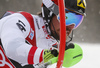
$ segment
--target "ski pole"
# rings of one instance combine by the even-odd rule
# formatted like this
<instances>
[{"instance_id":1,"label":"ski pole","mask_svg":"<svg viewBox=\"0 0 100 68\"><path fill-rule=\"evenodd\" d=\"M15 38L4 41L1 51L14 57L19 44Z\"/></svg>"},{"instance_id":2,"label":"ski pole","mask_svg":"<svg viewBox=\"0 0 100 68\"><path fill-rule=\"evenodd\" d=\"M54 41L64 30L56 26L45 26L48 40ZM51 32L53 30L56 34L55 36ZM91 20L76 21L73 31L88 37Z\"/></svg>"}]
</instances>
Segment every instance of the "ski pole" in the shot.
<instances>
[{"instance_id":1,"label":"ski pole","mask_svg":"<svg viewBox=\"0 0 100 68\"><path fill-rule=\"evenodd\" d=\"M56 63L58 59L58 57L55 57L51 59L47 62L37 66L34 68L45 68L49 65Z\"/></svg>"},{"instance_id":2,"label":"ski pole","mask_svg":"<svg viewBox=\"0 0 100 68\"><path fill-rule=\"evenodd\" d=\"M51 64L51 62L47 62L45 63L35 67L36 68L47 68L47 66Z\"/></svg>"},{"instance_id":3,"label":"ski pole","mask_svg":"<svg viewBox=\"0 0 100 68\"><path fill-rule=\"evenodd\" d=\"M64 58L65 49L66 37L66 30L65 17L65 11L64 0L58 0L59 11L60 21L60 40L59 53L58 59L57 66L56 68L62 68L62 66Z\"/></svg>"}]
</instances>

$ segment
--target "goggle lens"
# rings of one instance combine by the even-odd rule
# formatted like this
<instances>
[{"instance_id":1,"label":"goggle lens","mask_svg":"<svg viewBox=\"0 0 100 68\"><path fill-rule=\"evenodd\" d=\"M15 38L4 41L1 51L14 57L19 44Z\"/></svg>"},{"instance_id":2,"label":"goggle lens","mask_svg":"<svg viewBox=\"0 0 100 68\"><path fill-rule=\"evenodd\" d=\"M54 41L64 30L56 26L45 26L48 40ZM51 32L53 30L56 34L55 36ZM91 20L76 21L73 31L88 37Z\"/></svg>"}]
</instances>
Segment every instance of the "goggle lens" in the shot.
<instances>
[{"instance_id":1,"label":"goggle lens","mask_svg":"<svg viewBox=\"0 0 100 68\"><path fill-rule=\"evenodd\" d=\"M75 29L76 28L82 23L84 16L82 16L82 15L71 12L68 10L64 10L68 12L66 14L65 12L66 22L66 26L73 24L75 25L74 28ZM58 15L58 20L60 20L60 17Z\"/></svg>"}]
</instances>

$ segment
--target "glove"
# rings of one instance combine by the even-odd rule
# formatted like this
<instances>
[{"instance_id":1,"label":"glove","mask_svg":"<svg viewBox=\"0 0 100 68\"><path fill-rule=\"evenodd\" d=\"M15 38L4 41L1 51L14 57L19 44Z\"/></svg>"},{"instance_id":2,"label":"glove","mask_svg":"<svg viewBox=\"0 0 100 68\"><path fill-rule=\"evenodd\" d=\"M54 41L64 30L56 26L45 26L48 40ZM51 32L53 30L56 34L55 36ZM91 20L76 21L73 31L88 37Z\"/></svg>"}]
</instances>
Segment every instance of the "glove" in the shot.
<instances>
[{"instance_id":1,"label":"glove","mask_svg":"<svg viewBox=\"0 0 100 68\"><path fill-rule=\"evenodd\" d=\"M80 46L77 44L70 43L70 45L69 43L66 49L68 50L65 50L65 52L63 64L64 67L70 67L74 65L79 62L82 58L83 56L83 52Z\"/></svg>"},{"instance_id":2,"label":"glove","mask_svg":"<svg viewBox=\"0 0 100 68\"><path fill-rule=\"evenodd\" d=\"M54 49L55 50L49 50L45 49L43 53L43 59L44 63L48 62L49 60L53 58L58 56L58 51Z\"/></svg>"}]
</instances>

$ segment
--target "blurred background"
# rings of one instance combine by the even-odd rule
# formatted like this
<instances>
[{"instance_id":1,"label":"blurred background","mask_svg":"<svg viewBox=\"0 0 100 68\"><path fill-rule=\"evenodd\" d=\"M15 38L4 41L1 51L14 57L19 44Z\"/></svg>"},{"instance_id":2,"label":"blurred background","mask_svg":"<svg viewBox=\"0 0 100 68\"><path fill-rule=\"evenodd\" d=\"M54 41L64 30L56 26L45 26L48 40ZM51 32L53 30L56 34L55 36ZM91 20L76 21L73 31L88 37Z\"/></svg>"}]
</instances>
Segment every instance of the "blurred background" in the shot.
<instances>
[{"instance_id":1,"label":"blurred background","mask_svg":"<svg viewBox=\"0 0 100 68\"><path fill-rule=\"evenodd\" d=\"M76 67L78 68L82 68L82 67L84 68L82 65L85 65L85 68L94 68L94 67L96 68L100 68L100 65L96 63L98 61L100 64L100 54L99 56L100 52L99 54L100 50L100 44L99 46L100 42L100 0L86 0L87 4L86 13L86 17L85 17L83 22L78 28L74 30L74 37L73 42L78 42L82 45L83 45L82 47L85 54L84 59L84 60L81 64ZM41 6L42 0L0 0L0 17L7 11L24 11L29 12L33 14L38 14L36 13L41 11ZM88 64L89 63L93 63L91 64L89 65L91 66L86 67ZM85 45L87 46L84 46ZM86 59L87 58L89 59ZM87 61L89 62L86 62Z\"/></svg>"}]
</instances>

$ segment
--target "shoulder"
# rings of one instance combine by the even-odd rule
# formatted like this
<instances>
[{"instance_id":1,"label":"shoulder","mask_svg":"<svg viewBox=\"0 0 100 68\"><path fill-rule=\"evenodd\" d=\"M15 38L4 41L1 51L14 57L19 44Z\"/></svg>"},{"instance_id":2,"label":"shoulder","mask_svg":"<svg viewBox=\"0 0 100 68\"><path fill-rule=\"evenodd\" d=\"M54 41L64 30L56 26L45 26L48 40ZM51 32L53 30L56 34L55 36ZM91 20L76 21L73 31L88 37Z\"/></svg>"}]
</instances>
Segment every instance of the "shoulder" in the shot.
<instances>
[{"instance_id":1,"label":"shoulder","mask_svg":"<svg viewBox=\"0 0 100 68\"><path fill-rule=\"evenodd\" d=\"M14 22L14 21L19 20L25 20L25 18L22 14L18 13L15 13L11 14L2 18L0 21L4 22L3 23L10 20Z\"/></svg>"},{"instance_id":2,"label":"shoulder","mask_svg":"<svg viewBox=\"0 0 100 68\"><path fill-rule=\"evenodd\" d=\"M0 26L0 32L4 30L4 29L8 29L9 27L9 30L14 30L19 31L19 28L24 34L25 32L25 37L27 32L28 33L29 33L30 27L30 25L23 15L19 13L15 13L10 15L9 15L1 19L0 22L1 23Z\"/></svg>"},{"instance_id":3,"label":"shoulder","mask_svg":"<svg viewBox=\"0 0 100 68\"><path fill-rule=\"evenodd\" d=\"M1 22L5 23L6 22L12 23L11 22L13 23L15 22L15 23L20 20L21 21L27 24L29 24L29 20L32 20L30 21L35 20L33 19L37 16L34 16L31 14L27 12L16 12L18 13L13 13L7 16L3 17L0 21ZM8 21L12 21L10 22Z\"/></svg>"}]
</instances>

